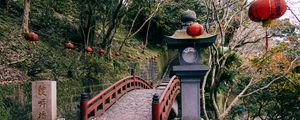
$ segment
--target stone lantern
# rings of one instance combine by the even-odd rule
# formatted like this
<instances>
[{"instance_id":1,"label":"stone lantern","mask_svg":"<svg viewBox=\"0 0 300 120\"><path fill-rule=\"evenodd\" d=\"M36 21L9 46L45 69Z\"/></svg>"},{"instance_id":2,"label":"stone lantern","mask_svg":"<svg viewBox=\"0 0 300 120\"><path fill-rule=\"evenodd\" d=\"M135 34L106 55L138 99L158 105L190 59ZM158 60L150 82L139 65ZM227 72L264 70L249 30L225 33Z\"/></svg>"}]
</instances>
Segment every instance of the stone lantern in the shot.
<instances>
[{"instance_id":1,"label":"stone lantern","mask_svg":"<svg viewBox=\"0 0 300 120\"><path fill-rule=\"evenodd\" d=\"M181 91L182 119L195 120L200 119L200 108L201 110L200 103L200 86L201 80L204 76L207 71L208 71L209 67L205 65L201 65L200 52L205 48L212 45L215 41L218 35L212 35L204 32L204 34L197 36L189 36L186 32L186 27L193 23L196 18L196 13L190 10L186 10L181 17L181 21L183 22L181 30L177 30L172 36L167 36L166 39L167 45L169 49L178 49L179 53L179 64L172 67L171 74L175 74L180 77L181 85Z\"/></svg>"}]
</instances>

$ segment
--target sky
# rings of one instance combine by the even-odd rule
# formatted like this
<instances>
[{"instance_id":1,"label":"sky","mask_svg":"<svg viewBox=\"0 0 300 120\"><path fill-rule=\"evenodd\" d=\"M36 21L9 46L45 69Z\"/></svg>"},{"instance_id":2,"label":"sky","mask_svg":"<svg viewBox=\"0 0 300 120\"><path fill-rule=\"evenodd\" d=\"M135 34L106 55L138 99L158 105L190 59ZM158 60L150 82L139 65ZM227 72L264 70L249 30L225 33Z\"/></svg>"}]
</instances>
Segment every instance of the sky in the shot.
<instances>
[{"instance_id":1,"label":"sky","mask_svg":"<svg viewBox=\"0 0 300 120\"><path fill-rule=\"evenodd\" d=\"M287 4L294 13L296 14L299 19L300 19L300 0L286 0ZM285 15L282 16L281 19L285 18L289 18L291 23L295 24L300 25L300 24L296 19L292 13L288 10L287 11L285 14Z\"/></svg>"}]
</instances>

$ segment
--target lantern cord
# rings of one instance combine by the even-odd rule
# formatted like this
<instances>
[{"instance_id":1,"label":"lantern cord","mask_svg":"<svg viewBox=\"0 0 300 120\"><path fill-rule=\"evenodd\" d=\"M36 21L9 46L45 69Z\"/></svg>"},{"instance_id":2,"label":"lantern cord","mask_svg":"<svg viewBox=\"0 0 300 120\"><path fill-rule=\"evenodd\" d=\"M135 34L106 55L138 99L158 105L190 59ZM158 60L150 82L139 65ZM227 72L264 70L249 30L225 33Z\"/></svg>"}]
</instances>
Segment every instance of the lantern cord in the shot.
<instances>
[{"instance_id":1,"label":"lantern cord","mask_svg":"<svg viewBox=\"0 0 300 120\"><path fill-rule=\"evenodd\" d=\"M194 41L193 46L196 51L196 43Z\"/></svg>"},{"instance_id":2,"label":"lantern cord","mask_svg":"<svg viewBox=\"0 0 300 120\"><path fill-rule=\"evenodd\" d=\"M194 41L193 46L194 50L197 51L196 48L196 43ZM196 60L197 60L196 56L195 59Z\"/></svg>"},{"instance_id":3,"label":"lantern cord","mask_svg":"<svg viewBox=\"0 0 300 120\"><path fill-rule=\"evenodd\" d=\"M268 33L266 28L266 44L265 42L266 46L266 52L268 49Z\"/></svg>"}]
</instances>

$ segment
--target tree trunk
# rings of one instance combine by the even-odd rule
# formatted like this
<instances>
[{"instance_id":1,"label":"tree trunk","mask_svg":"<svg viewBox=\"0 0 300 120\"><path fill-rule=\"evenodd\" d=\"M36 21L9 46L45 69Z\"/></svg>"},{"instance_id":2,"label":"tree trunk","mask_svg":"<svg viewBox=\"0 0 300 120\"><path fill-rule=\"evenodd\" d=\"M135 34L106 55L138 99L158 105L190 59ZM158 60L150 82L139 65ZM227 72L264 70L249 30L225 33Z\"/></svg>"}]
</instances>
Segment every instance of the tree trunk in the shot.
<instances>
[{"instance_id":1,"label":"tree trunk","mask_svg":"<svg viewBox=\"0 0 300 120\"><path fill-rule=\"evenodd\" d=\"M114 31L116 28L116 24L118 19L118 15L123 4L123 0L122 0L120 1L119 2L119 3L114 12L112 18L110 22L109 27L104 38L102 44L101 42L101 47L106 50L108 51L108 47L110 46L111 40L112 40L114 36L113 33L114 35Z\"/></svg>"},{"instance_id":2,"label":"tree trunk","mask_svg":"<svg viewBox=\"0 0 300 120\"><path fill-rule=\"evenodd\" d=\"M132 29L135 23L135 21L138 16L142 10L144 8L139 9L139 11L136 15L136 16L133 21L132 24L131 28L128 35L127 35L119 49L119 51L121 51L123 46L126 42L126 40L132 37L138 33L139 31L143 29L143 28L146 24L148 22L154 17L159 10L160 6L161 6L162 2L159 2L156 7L156 9L152 12L151 13L149 16L142 24L134 33L130 33L132 32ZM149 25L151 23L150 21Z\"/></svg>"},{"instance_id":3,"label":"tree trunk","mask_svg":"<svg viewBox=\"0 0 300 120\"><path fill-rule=\"evenodd\" d=\"M28 33L29 31L29 19L30 5L30 0L24 0L24 8L23 23L23 31L24 33Z\"/></svg>"},{"instance_id":4,"label":"tree trunk","mask_svg":"<svg viewBox=\"0 0 300 120\"><path fill-rule=\"evenodd\" d=\"M118 52L120 53L127 40L128 39L129 39L132 33L133 28L137 19L139 15L143 9L144 8L139 7L139 10L135 16L131 24L131 26L128 33L124 39L120 47L119 48Z\"/></svg>"},{"instance_id":5,"label":"tree trunk","mask_svg":"<svg viewBox=\"0 0 300 120\"><path fill-rule=\"evenodd\" d=\"M151 25L152 19L151 19L148 24L147 29L146 37L143 48L142 52L144 52L144 51L147 46L149 37L149 33L150 31L149 32L150 28Z\"/></svg>"},{"instance_id":6,"label":"tree trunk","mask_svg":"<svg viewBox=\"0 0 300 120\"><path fill-rule=\"evenodd\" d=\"M83 7L79 9L81 9L80 16L80 24L82 31L82 33L81 33L84 44L84 47L89 47L94 45L95 38L95 34L96 20L94 14L95 16L95 5L94 7L91 3L87 3L87 7L86 5L80 6Z\"/></svg>"}]
</instances>

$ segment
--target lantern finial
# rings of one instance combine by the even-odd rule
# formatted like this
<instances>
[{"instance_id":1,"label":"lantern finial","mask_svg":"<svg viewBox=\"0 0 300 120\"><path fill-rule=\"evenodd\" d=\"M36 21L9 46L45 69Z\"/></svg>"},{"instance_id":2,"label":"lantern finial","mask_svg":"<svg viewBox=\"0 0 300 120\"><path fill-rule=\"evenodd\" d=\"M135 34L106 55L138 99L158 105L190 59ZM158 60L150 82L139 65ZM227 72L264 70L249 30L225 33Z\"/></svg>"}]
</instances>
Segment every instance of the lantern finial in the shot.
<instances>
[{"instance_id":1,"label":"lantern finial","mask_svg":"<svg viewBox=\"0 0 300 120\"><path fill-rule=\"evenodd\" d=\"M182 23L183 21L182 28L182 29L186 29L187 27L188 26L194 22L192 21L195 21L197 17L196 18L196 13L193 11L188 9L188 10L182 13L181 18Z\"/></svg>"},{"instance_id":2,"label":"lantern finial","mask_svg":"<svg viewBox=\"0 0 300 120\"><path fill-rule=\"evenodd\" d=\"M181 20L183 22L191 22L195 20L197 18L196 15L195 11L193 11L188 9L188 10L182 13Z\"/></svg>"}]
</instances>

